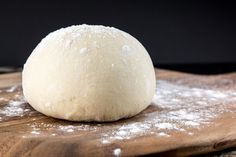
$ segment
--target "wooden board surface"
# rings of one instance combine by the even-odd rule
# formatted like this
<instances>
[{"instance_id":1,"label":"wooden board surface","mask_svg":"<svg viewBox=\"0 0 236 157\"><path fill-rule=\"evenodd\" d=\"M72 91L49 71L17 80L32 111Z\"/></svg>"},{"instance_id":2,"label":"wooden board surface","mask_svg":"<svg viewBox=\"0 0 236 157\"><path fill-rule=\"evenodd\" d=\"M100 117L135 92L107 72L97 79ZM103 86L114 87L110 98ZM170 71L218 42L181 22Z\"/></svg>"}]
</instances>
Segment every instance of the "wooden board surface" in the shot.
<instances>
[{"instance_id":1,"label":"wooden board surface","mask_svg":"<svg viewBox=\"0 0 236 157\"><path fill-rule=\"evenodd\" d=\"M220 150L234 146L236 146L236 73L222 75L206 76L194 75L163 70L156 70L157 82L157 90L152 103L146 110L134 117L110 123L79 123L60 120L44 116L31 108L25 101L22 94L21 85L21 74L17 73L2 75L0 77L0 157L5 156L35 157L48 156L54 157L67 156L132 156L153 154L163 156L184 156L211 152Z\"/></svg>"}]
</instances>

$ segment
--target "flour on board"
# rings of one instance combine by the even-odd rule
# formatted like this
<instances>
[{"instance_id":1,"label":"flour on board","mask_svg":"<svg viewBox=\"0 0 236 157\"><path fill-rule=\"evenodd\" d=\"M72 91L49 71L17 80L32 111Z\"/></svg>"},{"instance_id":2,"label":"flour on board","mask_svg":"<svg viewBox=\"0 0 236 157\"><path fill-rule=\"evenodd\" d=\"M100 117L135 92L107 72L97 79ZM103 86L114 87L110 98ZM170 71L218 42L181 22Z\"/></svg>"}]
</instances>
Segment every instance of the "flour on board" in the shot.
<instances>
[{"instance_id":1,"label":"flour on board","mask_svg":"<svg viewBox=\"0 0 236 157\"><path fill-rule=\"evenodd\" d=\"M121 154L121 149L120 148L116 148L113 152L114 155L116 156L120 156Z\"/></svg>"},{"instance_id":2,"label":"flour on board","mask_svg":"<svg viewBox=\"0 0 236 157\"><path fill-rule=\"evenodd\" d=\"M212 121L223 113L230 112L235 112L228 104L235 104L236 102L235 95L236 97L236 91L213 89L215 90L193 87L164 80L157 80L157 89L151 106L149 107L156 109L152 112L144 112L136 116L137 118L128 121L124 120L114 124L106 123L72 123L69 125L56 122L41 122L34 118L32 122L27 125L30 129L32 134L35 136L43 135L43 131L50 130L49 135L54 136L75 134L77 132L84 132L82 131L98 134L98 138L102 144L110 144L115 141L120 140L128 140L133 138L147 135L154 136L158 138L169 138L173 132L183 133L187 136L194 136L193 129L198 129L206 125L210 125ZM0 121L3 121L7 117L20 117L35 112L25 101L22 96L22 93L17 93L18 95L15 100L5 100L5 98L1 98L0 102L5 105L0 106ZM114 155L119 154L119 150L114 151ZM107 130L102 132L101 130Z\"/></svg>"},{"instance_id":3,"label":"flour on board","mask_svg":"<svg viewBox=\"0 0 236 157\"><path fill-rule=\"evenodd\" d=\"M113 130L107 132L101 139L111 141L119 139L124 140L131 139L129 138L150 134L155 134L162 137L170 137L169 133L174 131L179 132L186 133L186 135L192 136L195 134L192 132L188 132L187 129L198 129L204 125L210 124L212 120L221 114L227 112L231 112L233 111L224 104L236 103L234 98L236 93L235 91L227 91L215 90L196 88L192 88L185 85L178 85L174 83L162 80L158 80L157 83L157 88L156 93L153 100L153 107L160 108L156 112L148 113L144 113L140 115L141 119L140 121L137 121L125 123L121 126ZM153 130L157 130L154 133Z\"/></svg>"},{"instance_id":4,"label":"flour on board","mask_svg":"<svg viewBox=\"0 0 236 157\"><path fill-rule=\"evenodd\" d=\"M9 99L4 97L0 97L0 121L4 121L10 119L10 118L27 116L32 114L33 113L38 113L34 110L32 110L32 108L28 105L26 101L22 95L20 86L16 85L18 86L13 86L5 89L3 90L2 91L9 94L14 93L13 98L13 100L9 100Z\"/></svg>"}]
</instances>

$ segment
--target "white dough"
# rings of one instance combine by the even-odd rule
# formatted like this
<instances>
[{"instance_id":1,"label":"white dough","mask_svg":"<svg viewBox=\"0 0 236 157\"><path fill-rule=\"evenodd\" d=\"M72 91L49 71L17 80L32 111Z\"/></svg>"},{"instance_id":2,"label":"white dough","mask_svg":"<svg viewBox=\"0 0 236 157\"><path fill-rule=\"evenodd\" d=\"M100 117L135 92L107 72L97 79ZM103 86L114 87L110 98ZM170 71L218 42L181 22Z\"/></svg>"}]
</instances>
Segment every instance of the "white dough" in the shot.
<instances>
[{"instance_id":1,"label":"white dough","mask_svg":"<svg viewBox=\"0 0 236 157\"><path fill-rule=\"evenodd\" d=\"M23 92L26 99L32 107L43 114L57 118L75 121L112 121L127 117L134 116L146 108L150 104L154 94L156 85L153 65L149 55L141 43L129 34L115 28L92 25L78 25L60 29L49 34L40 42L29 57L24 66L22 80L23 78Z\"/></svg>"}]
</instances>

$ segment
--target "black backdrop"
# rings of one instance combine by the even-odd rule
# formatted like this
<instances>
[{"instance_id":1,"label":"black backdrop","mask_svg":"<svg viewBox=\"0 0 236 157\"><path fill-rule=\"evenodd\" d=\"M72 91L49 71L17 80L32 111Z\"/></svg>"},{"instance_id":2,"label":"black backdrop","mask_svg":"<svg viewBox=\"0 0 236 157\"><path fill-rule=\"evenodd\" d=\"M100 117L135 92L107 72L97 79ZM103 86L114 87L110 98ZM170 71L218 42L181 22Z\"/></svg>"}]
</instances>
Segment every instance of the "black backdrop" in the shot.
<instances>
[{"instance_id":1,"label":"black backdrop","mask_svg":"<svg viewBox=\"0 0 236 157\"><path fill-rule=\"evenodd\" d=\"M69 26L75 24L99 24L113 26L128 32L137 38L146 48L150 54L155 65L170 65L222 63L226 64L230 63L234 66L236 62L236 10L233 1L150 1L146 0L140 1L131 0L107 1L102 0L98 1L83 0L84 1L52 1L48 2L22 1L0 2L0 43L1 47L0 52L0 66L22 66L28 56L40 40L50 32L62 27Z\"/></svg>"}]
</instances>

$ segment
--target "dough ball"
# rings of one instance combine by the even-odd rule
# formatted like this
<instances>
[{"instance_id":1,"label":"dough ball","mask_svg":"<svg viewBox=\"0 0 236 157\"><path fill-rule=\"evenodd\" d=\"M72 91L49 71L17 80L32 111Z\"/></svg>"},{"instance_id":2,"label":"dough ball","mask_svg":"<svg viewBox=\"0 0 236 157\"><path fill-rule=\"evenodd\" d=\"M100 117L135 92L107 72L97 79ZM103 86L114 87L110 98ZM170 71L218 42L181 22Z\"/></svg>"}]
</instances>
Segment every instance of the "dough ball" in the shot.
<instances>
[{"instance_id":1,"label":"dough ball","mask_svg":"<svg viewBox=\"0 0 236 157\"><path fill-rule=\"evenodd\" d=\"M49 34L40 42L29 57L24 66L23 73L23 92L26 99L33 108L46 115L57 118L75 121L112 121L127 117L134 116L146 108L151 102L154 95L156 83L153 65L149 55L141 43L129 34L115 28L102 26L90 25L78 25L60 29Z\"/></svg>"}]
</instances>

